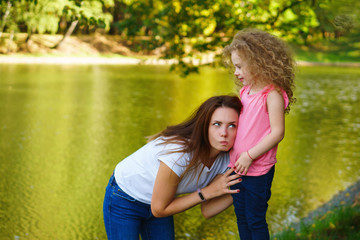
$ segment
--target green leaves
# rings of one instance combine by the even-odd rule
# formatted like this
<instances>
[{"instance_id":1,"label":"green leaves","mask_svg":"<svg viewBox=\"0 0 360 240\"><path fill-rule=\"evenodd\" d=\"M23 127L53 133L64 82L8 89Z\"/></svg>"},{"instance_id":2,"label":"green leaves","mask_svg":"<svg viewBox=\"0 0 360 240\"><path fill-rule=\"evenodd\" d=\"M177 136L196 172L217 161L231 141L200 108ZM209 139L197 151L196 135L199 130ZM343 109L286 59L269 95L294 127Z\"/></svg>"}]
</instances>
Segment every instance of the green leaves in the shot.
<instances>
[{"instance_id":1,"label":"green leaves","mask_svg":"<svg viewBox=\"0 0 360 240\"><path fill-rule=\"evenodd\" d=\"M220 53L223 46L227 44L238 30L249 27L262 29L273 33L288 41L293 41L307 45L310 39L317 39L321 37L329 37L338 38L359 28L360 16L360 1L354 0L341 0L337 1L329 0L250 0L246 1L230 0L80 0L0 0L0 38L2 32L19 31L28 31L28 33L48 33L53 34L65 32L67 27L76 20L78 24L73 30L85 34L100 28L105 32L122 35L128 41L132 42L133 50L149 52L155 50L159 53L161 58L175 59L179 62L179 66L173 68L186 74L197 71L196 64L204 64L204 56L211 52ZM196 58L196 61L190 61L189 58Z\"/></svg>"}]
</instances>

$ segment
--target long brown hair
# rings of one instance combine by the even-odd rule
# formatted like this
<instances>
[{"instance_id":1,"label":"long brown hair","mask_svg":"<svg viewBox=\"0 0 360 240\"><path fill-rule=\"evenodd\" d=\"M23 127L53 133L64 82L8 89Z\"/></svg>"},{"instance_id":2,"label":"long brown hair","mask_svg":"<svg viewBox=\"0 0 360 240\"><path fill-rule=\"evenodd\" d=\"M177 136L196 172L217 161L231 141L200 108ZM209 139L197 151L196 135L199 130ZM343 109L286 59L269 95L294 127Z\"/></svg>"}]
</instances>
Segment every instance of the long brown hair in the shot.
<instances>
[{"instance_id":1,"label":"long brown hair","mask_svg":"<svg viewBox=\"0 0 360 240\"><path fill-rule=\"evenodd\" d=\"M295 76L295 63L290 48L285 42L271 34L257 29L243 29L236 34L229 45L225 46L223 53L223 61L226 66L233 68L231 60L231 53L234 51L247 61L246 64L249 71L255 81L262 82L268 84L273 84L277 88L281 88L286 92L289 99L289 104L285 111L289 113L291 104L295 103L296 99L293 95L293 93L295 86L294 80ZM240 88L243 84L236 78L235 82Z\"/></svg>"},{"instance_id":2,"label":"long brown hair","mask_svg":"<svg viewBox=\"0 0 360 240\"><path fill-rule=\"evenodd\" d=\"M190 153L191 158L184 172L180 177L181 180L184 176L184 175L192 170L197 169L200 165L200 163L205 163L210 157L210 152L211 146L209 140L208 132L211 118L216 109L220 107L225 107L234 109L239 115L242 107L240 100L237 96L225 95L218 96L215 96L208 99L199 106L187 120L177 125L169 126L161 132L150 137L149 140L153 140L159 137L164 137L164 144L173 143L179 144L183 146L182 148L172 152L177 152Z\"/></svg>"}]
</instances>

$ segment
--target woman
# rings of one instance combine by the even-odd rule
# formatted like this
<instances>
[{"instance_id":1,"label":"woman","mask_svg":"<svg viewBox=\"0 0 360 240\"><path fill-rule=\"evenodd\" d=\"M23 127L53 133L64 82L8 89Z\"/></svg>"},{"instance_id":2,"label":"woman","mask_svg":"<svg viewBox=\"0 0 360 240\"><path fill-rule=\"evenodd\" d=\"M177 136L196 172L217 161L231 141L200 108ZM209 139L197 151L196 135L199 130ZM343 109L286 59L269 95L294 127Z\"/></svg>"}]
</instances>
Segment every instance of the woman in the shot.
<instances>
[{"instance_id":1,"label":"woman","mask_svg":"<svg viewBox=\"0 0 360 240\"><path fill-rule=\"evenodd\" d=\"M205 101L188 120L180 124L168 127L157 135L153 136L147 144L120 162L116 167L107 187L103 205L105 227L109 240L117 239L138 240L140 235L143 240L152 239L174 239L174 227L172 215L186 210L202 202L202 212L205 217L210 218L224 209L216 206L217 201L225 199L232 201L230 194L238 193L239 189L230 190L229 187L241 181L238 175L231 175L232 169L226 171L229 161L228 151L232 148L236 133L238 117L242 106L237 96L214 96ZM180 194L189 193L179 197Z\"/></svg>"}]
</instances>

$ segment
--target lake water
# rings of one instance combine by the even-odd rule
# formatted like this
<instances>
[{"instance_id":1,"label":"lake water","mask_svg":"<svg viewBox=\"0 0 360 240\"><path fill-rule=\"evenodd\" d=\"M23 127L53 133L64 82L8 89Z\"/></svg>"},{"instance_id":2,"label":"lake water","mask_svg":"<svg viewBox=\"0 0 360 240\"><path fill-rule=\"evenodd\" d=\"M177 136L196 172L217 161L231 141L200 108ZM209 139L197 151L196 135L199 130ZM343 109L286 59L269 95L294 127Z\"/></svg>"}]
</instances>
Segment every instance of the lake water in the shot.
<instances>
[{"instance_id":1,"label":"lake water","mask_svg":"<svg viewBox=\"0 0 360 240\"><path fill-rule=\"evenodd\" d=\"M119 161L143 145L147 141L144 137L160 131L167 125L178 123L186 118L199 104L210 96L236 92L231 75L227 70L203 68L200 74L183 79L171 72L164 66L26 65L2 64L0 70L0 239L106 239L102 216L102 205L105 187L114 168ZM275 175L267 218L272 233L279 231L287 224L296 221L330 199L335 194L359 179L360 169L360 68L323 67L298 67L296 92L297 102L286 117L286 128L285 139L280 143ZM176 233L177 239L238 239L236 223L232 207L209 221L201 217L199 206L188 211L175 216Z\"/></svg>"}]
</instances>

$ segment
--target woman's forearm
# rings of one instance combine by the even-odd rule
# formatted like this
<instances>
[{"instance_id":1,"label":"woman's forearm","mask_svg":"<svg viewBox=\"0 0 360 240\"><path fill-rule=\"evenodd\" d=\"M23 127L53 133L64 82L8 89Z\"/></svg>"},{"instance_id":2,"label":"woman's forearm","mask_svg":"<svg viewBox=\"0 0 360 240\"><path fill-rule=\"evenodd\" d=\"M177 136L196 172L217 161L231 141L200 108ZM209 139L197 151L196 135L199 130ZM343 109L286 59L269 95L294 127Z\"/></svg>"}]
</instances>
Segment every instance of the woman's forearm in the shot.
<instances>
[{"instance_id":1,"label":"woman's forearm","mask_svg":"<svg viewBox=\"0 0 360 240\"><path fill-rule=\"evenodd\" d=\"M231 195L229 194L227 194L222 196L203 202L201 205L201 209L203 216L207 219L208 219L220 213L232 205L233 201L233 199Z\"/></svg>"},{"instance_id":2,"label":"woman's forearm","mask_svg":"<svg viewBox=\"0 0 360 240\"><path fill-rule=\"evenodd\" d=\"M152 214L156 217L165 217L173 215L184 211L202 202L197 192L193 192L193 193L174 198L168 205L164 205L159 201L153 200L151 206Z\"/></svg>"},{"instance_id":3,"label":"woman's forearm","mask_svg":"<svg viewBox=\"0 0 360 240\"><path fill-rule=\"evenodd\" d=\"M173 215L184 211L200 203L204 203L200 197L197 191L189 194L178 197L175 197L179 179L164 163L160 163L160 167L158 173L155 183L153 193L151 204L151 208L152 212L155 217L164 217ZM240 190L232 190L228 188L241 180L239 175L231 175L233 169L229 169L223 174L218 175L209 185L202 189L202 192L206 200L209 201L220 196L236 193Z\"/></svg>"}]
</instances>

